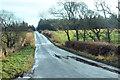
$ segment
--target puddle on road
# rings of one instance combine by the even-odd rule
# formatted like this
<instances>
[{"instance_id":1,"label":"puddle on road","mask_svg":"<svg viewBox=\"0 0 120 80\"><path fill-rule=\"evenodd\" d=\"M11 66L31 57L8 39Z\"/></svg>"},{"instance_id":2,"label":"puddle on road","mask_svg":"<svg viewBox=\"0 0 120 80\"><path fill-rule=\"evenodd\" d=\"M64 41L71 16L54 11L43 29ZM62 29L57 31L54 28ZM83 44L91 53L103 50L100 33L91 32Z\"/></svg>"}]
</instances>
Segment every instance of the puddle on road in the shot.
<instances>
[{"instance_id":1,"label":"puddle on road","mask_svg":"<svg viewBox=\"0 0 120 80\"><path fill-rule=\"evenodd\" d=\"M55 54L54 56L60 59L61 59L61 56Z\"/></svg>"},{"instance_id":2,"label":"puddle on road","mask_svg":"<svg viewBox=\"0 0 120 80\"><path fill-rule=\"evenodd\" d=\"M64 58L65 59L69 59L68 56L63 56L54 54L54 56L60 59Z\"/></svg>"}]
</instances>

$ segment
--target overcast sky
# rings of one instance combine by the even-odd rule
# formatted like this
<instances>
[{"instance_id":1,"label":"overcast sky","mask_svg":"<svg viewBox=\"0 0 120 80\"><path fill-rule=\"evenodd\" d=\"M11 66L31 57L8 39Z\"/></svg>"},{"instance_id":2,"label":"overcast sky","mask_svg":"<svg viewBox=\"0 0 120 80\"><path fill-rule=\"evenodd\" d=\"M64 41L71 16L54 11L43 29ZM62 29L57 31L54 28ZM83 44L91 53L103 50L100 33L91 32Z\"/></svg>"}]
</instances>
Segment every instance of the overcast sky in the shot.
<instances>
[{"instance_id":1,"label":"overcast sky","mask_svg":"<svg viewBox=\"0 0 120 80\"><path fill-rule=\"evenodd\" d=\"M13 12L15 15L16 16L20 18L26 22L30 25L32 25L32 23L35 27L38 25L38 21L41 19L39 17L41 13L42 13L45 18L45 16L49 17L49 15L47 15L47 12L49 8L56 4L56 2L60 1L58 0L0 0L0 10L5 10ZM110 6L111 6L112 11L116 13L117 15L117 11L116 7L118 2L118 0L106 0L109 5ZM89 9L95 9L94 4L94 0L81 0L83 1L88 5Z\"/></svg>"}]
</instances>

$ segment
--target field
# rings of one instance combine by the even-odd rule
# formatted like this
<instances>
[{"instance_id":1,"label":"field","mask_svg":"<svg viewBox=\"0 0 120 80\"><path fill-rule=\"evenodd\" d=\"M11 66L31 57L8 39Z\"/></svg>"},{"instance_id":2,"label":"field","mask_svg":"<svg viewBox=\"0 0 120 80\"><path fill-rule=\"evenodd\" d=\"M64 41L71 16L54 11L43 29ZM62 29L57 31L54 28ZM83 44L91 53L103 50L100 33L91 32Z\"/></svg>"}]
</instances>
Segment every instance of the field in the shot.
<instances>
[{"instance_id":1,"label":"field","mask_svg":"<svg viewBox=\"0 0 120 80\"><path fill-rule=\"evenodd\" d=\"M64 42L68 41L67 38L67 36L65 32L63 31L51 31L52 35L53 33L54 38L60 40L62 42ZM119 35L116 29L111 33L110 38L111 36L111 43L116 44L120 44L120 41L118 40L118 36L120 36L120 33ZM71 41L75 41L76 39L76 35L75 30L70 30L69 34L70 34ZM101 42L107 42L106 37L107 39L106 32L105 32L100 35L102 35L101 38ZM83 36L83 31L81 30L79 30L79 41L83 41L82 34ZM86 42L93 42L93 41L87 34L86 37ZM92 33L93 36L96 36L94 35L96 34ZM88 29L87 32L90 32ZM103 29L102 32L104 31Z\"/></svg>"}]
</instances>

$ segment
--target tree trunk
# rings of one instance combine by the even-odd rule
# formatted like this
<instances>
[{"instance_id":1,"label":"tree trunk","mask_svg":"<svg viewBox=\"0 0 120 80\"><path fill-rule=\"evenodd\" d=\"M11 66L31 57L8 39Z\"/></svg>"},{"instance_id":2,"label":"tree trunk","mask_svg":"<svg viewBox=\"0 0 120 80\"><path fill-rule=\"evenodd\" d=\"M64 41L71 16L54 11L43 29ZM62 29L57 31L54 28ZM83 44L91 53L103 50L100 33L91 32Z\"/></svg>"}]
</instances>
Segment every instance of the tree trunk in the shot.
<instances>
[{"instance_id":1,"label":"tree trunk","mask_svg":"<svg viewBox=\"0 0 120 80\"><path fill-rule=\"evenodd\" d=\"M65 30L65 31L67 35L68 41L70 41L69 30Z\"/></svg>"},{"instance_id":2,"label":"tree trunk","mask_svg":"<svg viewBox=\"0 0 120 80\"><path fill-rule=\"evenodd\" d=\"M109 44L111 41L110 36L110 32L109 28L107 28L107 32L108 40Z\"/></svg>"},{"instance_id":3,"label":"tree trunk","mask_svg":"<svg viewBox=\"0 0 120 80\"><path fill-rule=\"evenodd\" d=\"M7 39L7 48L9 48L9 45L10 41L11 40Z\"/></svg>"},{"instance_id":4,"label":"tree trunk","mask_svg":"<svg viewBox=\"0 0 120 80\"><path fill-rule=\"evenodd\" d=\"M76 28L76 36L77 42L79 39L78 28L77 30Z\"/></svg>"},{"instance_id":5,"label":"tree trunk","mask_svg":"<svg viewBox=\"0 0 120 80\"><path fill-rule=\"evenodd\" d=\"M95 34L98 40L99 42L100 40L100 30L102 29L97 30L99 29L92 29L91 31Z\"/></svg>"},{"instance_id":6,"label":"tree trunk","mask_svg":"<svg viewBox=\"0 0 120 80\"><path fill-rule=\"evenodd\" d=\"M85 43L86 35L85 36L86 32L85 34L86 31L84 28L84 35L83 38Z\"/></svg>"},{"instance_id":7,"label":"tree trunk","mask_svg":"<svg viewBox=\"0 0 120 80\"><path fill-rule=\"evenodd\" d=\"M91 39L92 37L92 40L96 41L95 37L91 35L91 32L87 34Z\"/></svg>"},{"instance_id":8,"label":"tree trunk","mask_svg":"<svg viewBox=\"0 0 120 80\"><path fill-rule=\"evenodd\" d=\"M100 41L100 37L98 32L96 35L98 40L99 41Z\"/></svg>"}]
</instances>

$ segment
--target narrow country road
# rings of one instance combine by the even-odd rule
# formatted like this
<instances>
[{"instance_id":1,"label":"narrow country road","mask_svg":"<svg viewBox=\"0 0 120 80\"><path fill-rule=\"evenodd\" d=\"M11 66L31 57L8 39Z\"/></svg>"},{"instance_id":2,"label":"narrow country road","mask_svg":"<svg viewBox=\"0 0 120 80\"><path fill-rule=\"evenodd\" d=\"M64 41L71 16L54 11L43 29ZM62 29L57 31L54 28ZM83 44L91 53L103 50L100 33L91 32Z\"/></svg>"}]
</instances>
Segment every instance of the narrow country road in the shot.
<instances>
[{"instance_id":1,"label":"narrow country road","mask_svg":"<svg viewBox=\"0 0 120 80\"><path fill-rule=\"evenodd\" d=\"M69 58L66 56L78 57L83 58L79 56L78 56L66 51L59 48L55 46L43 35L36 31L34 33L36 49L35 54L35 63L32 69L32 71L33 71L31 76L25 76L22 78L15 79L18 80L22 80L26 78L26 80L39 80L40 78L43 79L51 78L51 80L58 78L57 79L59 78L59 80L63 80L64 79L60 79L63 78L69 80L79 80L79 79L83 80L84 77L84 80L118 80L117 77L118 79L118 74L101 68L90 65L77 61L74 59L69 57Z\"/></svg>"},{"instance_id":2,"label":"narrow country road","mask_svg":"<svg viewBox=\"0 0 120 80\"><path fill-rule=\"evenodd\" d=\"M34 32L35 40L36 49L35 54L35 63L34 67L33 65L34 71L32 78L118 78L118 74L108 71L104 69L93 66L80 62L77 61L71 58L67 58L66 56L75 56L79 57L79 56L72 54L71 53L61 49L53 45L44 35L40 34L38 34L40 33L36 31Z\"/></svg>"}]
</instances>

